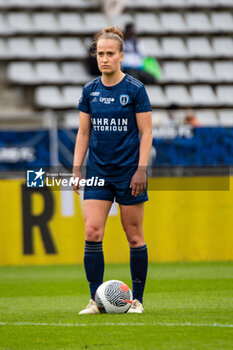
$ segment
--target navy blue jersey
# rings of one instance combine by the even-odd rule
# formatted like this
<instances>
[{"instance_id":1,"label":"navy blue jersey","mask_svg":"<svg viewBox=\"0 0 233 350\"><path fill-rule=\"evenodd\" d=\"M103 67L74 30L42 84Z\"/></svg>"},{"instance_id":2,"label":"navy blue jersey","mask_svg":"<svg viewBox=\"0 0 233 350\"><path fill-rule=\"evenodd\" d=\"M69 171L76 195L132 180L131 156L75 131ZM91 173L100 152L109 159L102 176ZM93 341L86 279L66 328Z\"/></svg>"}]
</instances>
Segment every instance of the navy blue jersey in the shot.
<instances>
[{"instance_id":1,"label":"navy blue jersey","mask_svg":"<svg viewBox=\"0 0 233 350\"><path fill-rule=\"evenodd\" d=\"M91 132L89 146L89 154L88 165L96 174L101 175L107 178L113 178L117 176L124 177L131 176L138 164L139 156L139 134L135 114L152 110L144 85L136 79L127 74L119 83L111 87L103 85L100 77L93 80L84 86L82 95L79 102L78 108L79 110L91 115Z\"/></svg>"}]
</instances>

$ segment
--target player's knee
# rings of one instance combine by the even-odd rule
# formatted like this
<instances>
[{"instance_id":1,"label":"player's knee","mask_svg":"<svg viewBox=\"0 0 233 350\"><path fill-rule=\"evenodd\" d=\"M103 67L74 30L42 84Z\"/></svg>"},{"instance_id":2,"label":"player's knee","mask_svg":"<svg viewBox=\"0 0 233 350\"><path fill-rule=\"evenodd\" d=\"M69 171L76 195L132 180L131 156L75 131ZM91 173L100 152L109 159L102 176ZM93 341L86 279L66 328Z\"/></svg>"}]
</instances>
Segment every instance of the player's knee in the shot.
<instances>
[{"instance_id":1,"label":"player's knee","mask_svg":"<svg viewBox=\"0 0 233 350\"><path fill-rule=\"evenodd\" d=\"M140 240L135 237L136 238L128 238L128 242L130 247L134 248L135 247L140 246Z\"/></svg>"},{"instance_id":2,"label":"player's knee","mask_svg":"<svg viewBox=\"0 0 233 350\"><path fill-rule=\"evenodd\" d=\"M142 229L141 229L137 226L132 225L125 228L125 230L129 245L131 246L129 247L137 247L141 245L144 242L143 233Z\"/></svg>"},{"instance_id":3,"label":"player's knee","mask_svg":"<svg viewBox=\"0 0 233 350\"><path fill-rule=\"evenodd\" d=\"M96 226L94 225L86 225L85 230L85 239L88 241L101 241L102 239L102 230Z\"/></svg>"}]
</instances>

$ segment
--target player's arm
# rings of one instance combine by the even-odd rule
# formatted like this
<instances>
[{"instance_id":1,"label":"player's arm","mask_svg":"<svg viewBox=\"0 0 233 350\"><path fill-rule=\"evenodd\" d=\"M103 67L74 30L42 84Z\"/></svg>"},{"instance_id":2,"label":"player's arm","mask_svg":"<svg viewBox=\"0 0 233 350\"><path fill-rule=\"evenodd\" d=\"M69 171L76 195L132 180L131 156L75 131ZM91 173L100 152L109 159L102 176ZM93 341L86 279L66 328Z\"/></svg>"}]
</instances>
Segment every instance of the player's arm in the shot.
<instances>
[{"instance_id":1,"label":"player's arm","mask_svg":"<svg viewBox=\"0 0 233 350\"><path fill-rule=\"evenodd\" d=\"M75 148L73 166L73 172L76 177L80 177L78 178L81 179L81 167L83 163L88 148L90 136L91 128L91 121L90 114L85 113L81 111L80 110L79 121L79 129L77 134ZM73 186L76 193L78 193L79 186Z\"/></svg>"},{"instance_id":2,"label":"player's arm","mask_svg":"<svg viewBox=\"0 0 233 350\"><path fill-rule=\"evenodd\" d=\"M141 192L143 192L146 187L146 171L149 159L151 149L152 141L152 122L151 113L149 110L148 112L138 113L136 114L136 118L137 124L141 138L140 146L139 151L139 157L138 168L136 172L132 178L130 186L132 189L132 195L136 196Z\"/></svg>"}]
</instances>

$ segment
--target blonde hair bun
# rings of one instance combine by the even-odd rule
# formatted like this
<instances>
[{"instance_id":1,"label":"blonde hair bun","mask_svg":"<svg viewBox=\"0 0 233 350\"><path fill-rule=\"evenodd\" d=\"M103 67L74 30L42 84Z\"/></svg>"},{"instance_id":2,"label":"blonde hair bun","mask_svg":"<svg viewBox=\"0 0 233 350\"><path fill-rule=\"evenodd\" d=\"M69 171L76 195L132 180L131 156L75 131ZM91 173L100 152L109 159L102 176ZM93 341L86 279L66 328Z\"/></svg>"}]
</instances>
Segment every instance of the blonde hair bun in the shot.
<instances>
[{"instance_id":1,"label":"blonde hair bun","mask_svg":"<svg viewBox=\"0 0 233 350\"><path fill-rule=\"evenodd\" d=\"M106 33L112 33L119 36L123 41L124 36L120 29L120 27L108 27L102 30L104 31L101 32Z\"/></svg>"},{"instance_id":2,"label":"blonde hair bun","mask_svg":"<svg viewBox=\"0 0 233 350\"><path fill-rule=\"evenodd\" d=\"M97 44L100 39L107 39L116 40L119 44L119 51L122 52L123 52L123 40L124 36L120 29L120 27L107 27L95 35L94 42L93 40L92 47L96 49L93 50L93 54L96 55L96 50Z\"/></svg>"}]
</instances>

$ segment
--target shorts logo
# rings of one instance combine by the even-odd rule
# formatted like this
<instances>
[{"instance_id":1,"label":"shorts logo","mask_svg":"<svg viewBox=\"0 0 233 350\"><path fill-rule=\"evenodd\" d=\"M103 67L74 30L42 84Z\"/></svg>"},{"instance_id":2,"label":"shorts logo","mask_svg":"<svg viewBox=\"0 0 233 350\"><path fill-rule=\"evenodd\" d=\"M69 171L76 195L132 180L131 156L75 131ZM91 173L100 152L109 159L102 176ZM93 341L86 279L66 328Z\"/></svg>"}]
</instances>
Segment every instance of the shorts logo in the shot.
<instances>
[{"instance_id":1,"label":"shorts logo","mask_svg":"<svg viewBox=\"0 0 233 350\"><path fill-rule=\"evenodd\" d=\"M44 187L44 175L45 173L46 172L42 171L42 167L39 171L29 170L27 170L27 187L36 187L34 188L40 187Z\"/></svg>"},{"instance_id":2,"label":"shorts logo","mask_svg":"<svg viewBox=\"0 0 233 350\"><path fill-rule=\"evenodd\" d=\"M124 95L120 95L120 102L123 106L128 104L129 100L129 96L125 94Z\"/></svg>"}]
</instances>

